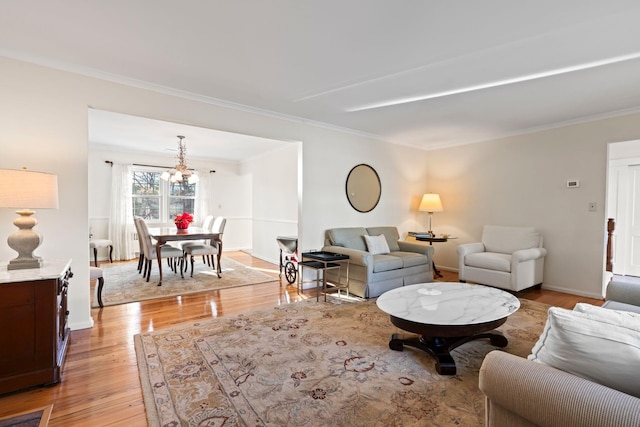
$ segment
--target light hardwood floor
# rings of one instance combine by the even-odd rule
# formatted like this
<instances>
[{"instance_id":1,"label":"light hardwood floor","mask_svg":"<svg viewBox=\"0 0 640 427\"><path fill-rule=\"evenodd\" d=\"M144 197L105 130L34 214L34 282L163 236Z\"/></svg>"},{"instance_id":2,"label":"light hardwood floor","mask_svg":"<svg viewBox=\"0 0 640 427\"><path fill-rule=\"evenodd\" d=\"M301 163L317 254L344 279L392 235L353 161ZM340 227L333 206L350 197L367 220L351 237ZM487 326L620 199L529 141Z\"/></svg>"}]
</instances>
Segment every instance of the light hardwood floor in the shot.
<instances>
[{"instance_id":1,"label":"light hardwood floor","mask_svg":"<svg viewBox=\"0 0 640 427\"><path fill-rule=\"evenodd\" d=\"M295 286L288 285L283 276L282 283L278 281L255 285L197 294L95 309L91 309L95 325L90 329L73 331L61 383L51 387L38 388L6 395L0 397L0 417L47 405L54 404L49 426L146 426L145 413L138 375L136 357L133 344L133 336L140 333L169 327L176 324L252 311L315 297L315 291L309 290L300 295ZM517 296L571 309L578 302L587 302L600 305L602 301L543 290L523 291ZM278 272L278 266L252 257L242 252L231 252L224 255L252 267ZM457 273L442 271L444 277L439 281L457 281Z\"/></svg>"}]
</instances>

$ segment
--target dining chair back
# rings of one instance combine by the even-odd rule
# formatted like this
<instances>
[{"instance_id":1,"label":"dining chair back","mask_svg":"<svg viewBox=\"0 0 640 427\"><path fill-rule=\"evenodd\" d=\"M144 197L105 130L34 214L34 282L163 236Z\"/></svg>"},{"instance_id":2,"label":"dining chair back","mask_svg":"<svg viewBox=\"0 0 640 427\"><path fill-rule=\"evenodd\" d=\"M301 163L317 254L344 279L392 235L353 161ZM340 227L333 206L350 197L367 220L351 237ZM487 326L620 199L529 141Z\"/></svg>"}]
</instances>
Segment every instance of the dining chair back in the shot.
<instances>
[{"instance_id":1,"label":"dining chair back","mask_svg":"<svg viewBox=\"0 0 640 427\"><path fill-rule=\"evenodd\" d=\"M149 283L152 264L152 260L157 259L157 247L153 243L145 220L141 218L138 221L141 236L143 249L145 257L145 261L144 274L148 283ZM180 272L182 276L182 267L184 256L183 251L168 245L162 245L160 248L160 259L169 259L169 264L173 270L177 273L178 263L180 264Z\"/></svg>"},{"instance_id":2,"label":"dining chair back","mask_svg":"<svg viewBox=\"0 0 640 427\"><path fill-rule=\"evenodd\" d=\"M188 254L190 258L191 272L190 274L193 278L194 262L194 256L199 255L203 256L203 261L214 269L216 269L215 262L215 255L218 255L221 250L220 242L222 233L223 234L226 223L226 218L222 217L216 217L211 226L210 232L217 233L220 235L219 240L206 242L201 244L193 244L184 246L183 249L185 253L185 259ZM220 278L220 273L221 269L219 265L216 271Z\"/></svg>"}]
</instances>

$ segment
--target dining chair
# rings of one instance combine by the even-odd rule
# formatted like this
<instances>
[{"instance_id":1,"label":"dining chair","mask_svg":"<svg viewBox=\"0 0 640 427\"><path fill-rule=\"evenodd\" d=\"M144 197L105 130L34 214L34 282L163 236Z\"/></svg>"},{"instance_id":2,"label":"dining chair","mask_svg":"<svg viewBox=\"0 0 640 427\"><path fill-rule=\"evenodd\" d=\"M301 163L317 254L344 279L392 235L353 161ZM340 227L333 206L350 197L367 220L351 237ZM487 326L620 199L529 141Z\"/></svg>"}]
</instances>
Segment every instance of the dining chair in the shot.
<instances>
[{"instance_id":1,"label":"dining chair","mask_svg":"<svg viewBox=\"0 0 640 427\"><path fill-rule=\"evenodd\" d=\"M90 267L90 281L97 280L97 291L96 291L98 303L101 308L104 307L102 299L102 292L104 284L103 271L101 268L95 267Z\"/></svg>"},{"instance_id":2,"label":"dining chair","mask_svg":"<svg viewBox=\"0 0 640 427\"><path fill-rule=\"evenodd\" d=\"M189 255L191 268L190 276L193 277L194 263L194 256L202 256L204 262L215 270L216 269L214 256L218 255L222 249L219 241L213 241L209 240L202 244L195 244L189 245L184 247L185 258ZM211 232L219 234L219 239L221 239L226 223L226 218L222 217L216 217L211 226ZM217 274L219 278L221 277L220 272L221 269L218 265ZM185 272L186 270L186 262L185 264Z\"/></svg>"},{"instance_id":3,"label":"dining chair","mask_svg":"<svg viewBox=\"0 0 640 427\"><path fill-rule=\"evenodd\" d=\"M139 217L134 217L134 224L136 229L138 244L139 242L139 253L138 266L137 268L139 273L142 273L143 264L145 259L143 244L142 231L141 233L139 222L143 218ZM155 247L153 249L155 252Z\"/></svg>"},{"instance_id":4,"label":"dining chair","mask_svg":"<svg viewBox=\"0 0 640 427\"><path fill-rule=\"evenodd\" d=\"M184 251L187 246L194 245L202 245L207 243L207 241L202 239L192 240L183 241L179 242L179 247ZM214 220L214 215L207 215L203 221L202 226L203 229L208 231L211 230Z\"/></svg>"},{"instance_id":5,"label":"dining chair","mask_svg":"<svg viewBox=\"0 0 640 427\"><path fill-rule=\"evenodd\" d=\"M149 283L153 259L157 259L157 247L152 242L148 229L148 227L144 219L139 219L138 222L140 229L141 235L138 237L142 239L142 245L145 258L144 263L144 269L143 276L146 277L146 281ZM175 273L177 273L179 262L181 277L184 277L182 269L184 259L182 250L176 248L169 245L162 245L160 248L160 258L171 260L170 264Z\"/></svg>"},{"instance_id":6,"label":"dining chair","mask_svg":"<svg viewBox=\"0 0 640 427\"><path fill-rule=\"evenodd\" d=\"M113 260L112 258L113 252L113 244L111 240L107 239L90 239L90 249L92 249L94 257L94 267L98 267L97 253L99 249L105 248L109 248L109 260L112 264Z\"/></svg>"}]
</instances>

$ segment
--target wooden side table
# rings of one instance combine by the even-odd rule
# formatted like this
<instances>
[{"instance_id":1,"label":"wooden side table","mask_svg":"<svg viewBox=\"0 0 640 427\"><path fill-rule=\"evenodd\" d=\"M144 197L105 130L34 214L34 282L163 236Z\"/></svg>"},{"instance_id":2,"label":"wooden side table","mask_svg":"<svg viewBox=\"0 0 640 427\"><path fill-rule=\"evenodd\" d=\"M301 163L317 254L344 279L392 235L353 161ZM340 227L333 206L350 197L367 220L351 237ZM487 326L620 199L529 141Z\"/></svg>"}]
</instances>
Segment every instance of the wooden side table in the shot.
<instances>
[{"instance_id":1,"label":"wooden side table","mask_svg":"<svg viewBox=\"0 0 640 427\"><path fill-rule=\"evenodd\" d=\"M409 232L407 236L414 237L417 241L424 242L428 242L431 247L435 241L437 243L446 242L451 239L456 239L457 237L448 236L446 237L439 237L430 235L427 233L413 232ZM432 266L434 273L437 277L444 277L436 267L434 262L432 259Z\"/></svg>"},{"instance_id":2,"label":"wooden side table","mask_svg":"<svg viewBox=\"0 0 640 427\"><path fill-rule=\"evenodd\" d=\"M7 270L6 262L0 264L0 394L40 385L48 385L60 382L70 334L68 323L67 294L69 280L72 276L70 268L71 260L45 260L43 266L37 269Z\"/></svg>"}]
</instances>

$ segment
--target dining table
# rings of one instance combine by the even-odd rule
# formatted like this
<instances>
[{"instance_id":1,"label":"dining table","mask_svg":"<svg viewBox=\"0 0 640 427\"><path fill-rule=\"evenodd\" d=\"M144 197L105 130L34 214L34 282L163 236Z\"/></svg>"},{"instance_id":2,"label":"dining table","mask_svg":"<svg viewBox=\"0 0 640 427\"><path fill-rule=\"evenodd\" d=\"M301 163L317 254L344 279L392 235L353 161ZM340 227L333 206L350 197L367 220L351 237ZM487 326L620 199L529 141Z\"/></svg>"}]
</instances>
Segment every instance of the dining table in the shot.
<instances>
[{"instance_id":1,"label":"dining table","mask_svg":"<svg viewBox=\"0 0 640 427\"><path fill-rule=\"evenodd\" d=\"M156 240L156 250L159 273L159 281L158 286L161 285L163 277L161 257L161 247L168 242L173 241L205 240L209 240L212 245L216 244L218 248L217 257L217 275L221 278L221 259L223 242L222 244L221 233L216 233L205 228L197 227L190 227L186 229L179 229L174 226L169 226L165 227L149 227L149 235Z\"/></svg>"}]
</instances>

